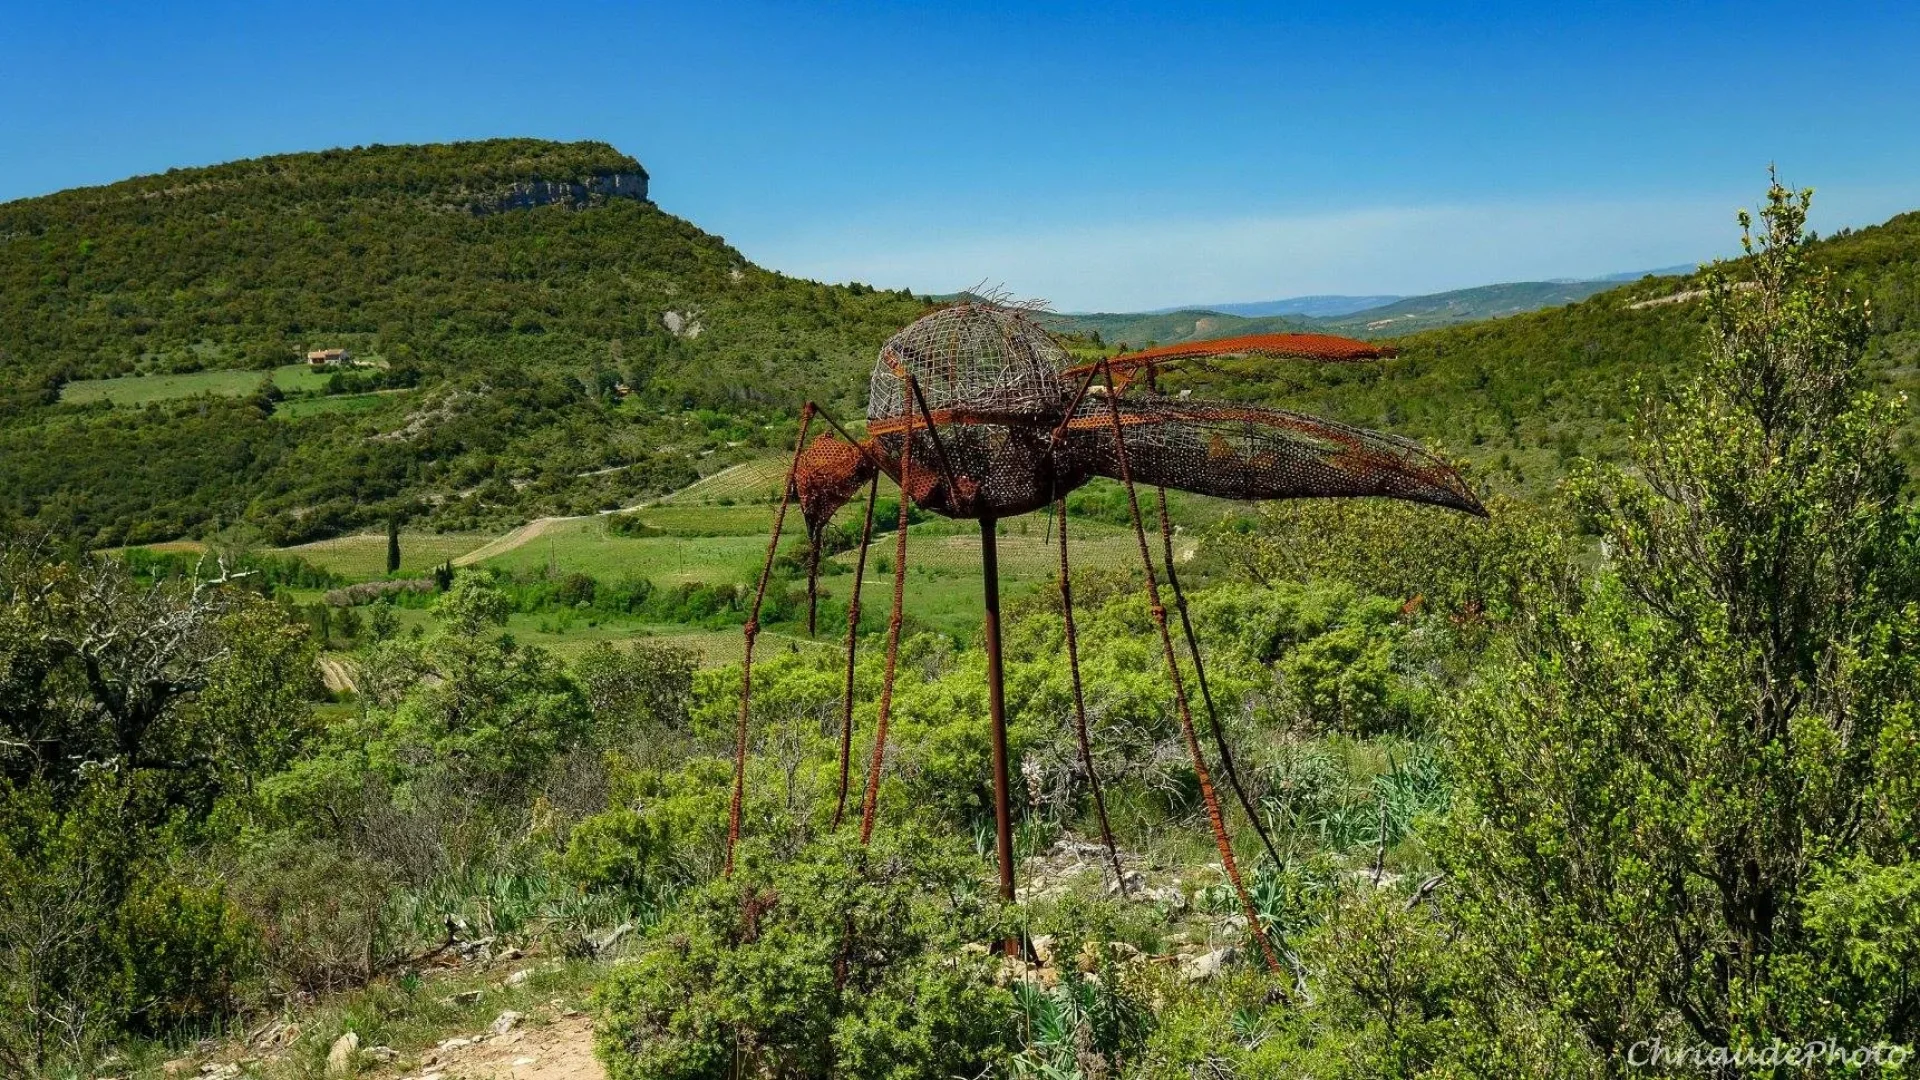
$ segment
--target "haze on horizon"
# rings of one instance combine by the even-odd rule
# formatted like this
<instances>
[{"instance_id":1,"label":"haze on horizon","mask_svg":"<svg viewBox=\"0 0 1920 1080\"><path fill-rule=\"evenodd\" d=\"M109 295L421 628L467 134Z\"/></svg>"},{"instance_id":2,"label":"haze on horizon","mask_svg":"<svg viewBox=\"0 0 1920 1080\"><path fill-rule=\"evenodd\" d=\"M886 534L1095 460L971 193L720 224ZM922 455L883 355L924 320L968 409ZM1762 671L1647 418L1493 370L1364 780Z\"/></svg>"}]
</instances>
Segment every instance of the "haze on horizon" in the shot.
<instances>
[{"instance_id":1,"label":"haze on horizon","mask_svg":"<svg viewBox=\"0 0 1920 1080\"><path fill-rule=\"evenodd\" d=\"M472 4L98 8L11 5L0 65L0 201L234 158L326 147L523 135L608 141L647 165L660 206L728 239L758 263L801 276L944 293L985 280L1065 309L1121 311L1327 293L1415 294L1501 281L1597 276L1726 255L1733 211L1752 202L1772 161L1788 183L1817 187L1816 228L1866 225L1920 205L1920 145L1898 133L1920 130L1920 73L1905 54L1920 36L1920 8L1866 3L1828 5L1789 40L1767 33L1791 7L1777 3L1589 6L1376 4L1354 13L1225 6L1199 17L1182 5L689 4L573 4L565 18L528 19L524 7Z\"/></svg>"}]
</instances>

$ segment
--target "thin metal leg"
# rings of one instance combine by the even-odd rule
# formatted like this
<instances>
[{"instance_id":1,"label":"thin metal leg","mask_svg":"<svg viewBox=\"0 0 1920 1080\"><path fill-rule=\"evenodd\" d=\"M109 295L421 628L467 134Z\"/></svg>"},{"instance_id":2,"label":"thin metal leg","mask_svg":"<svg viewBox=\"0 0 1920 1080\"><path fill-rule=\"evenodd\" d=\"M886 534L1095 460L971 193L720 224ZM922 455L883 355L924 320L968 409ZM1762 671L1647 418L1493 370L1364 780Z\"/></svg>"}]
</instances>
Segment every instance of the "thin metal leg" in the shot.
<instances>
[{"instance_id":1,"label":"thin metal leg","mask_svg":"<svg viewBox=\"0 0 1920 1080\"><path fill-rule=\"evenodd\" d=\"M1107 849L1115 873L1116 887L1123 897L1128 893L1124 872L1115 843L1090 745L1077 644L1077 634L1071 591L1065 499L1055 498L1055 513L1059 530L1059 585L1064 623L1064 634L1068 657L1074 703L1075 729L1081 761L1087 775L1097 814L1103 842Z\"/></svg>"},{"instance_id":2,"label":"thin metal leg","mask_svg":"<svg viewBox=\"0 0 1920 1080\"><path fill-rule=\"evenodd\" d=\"M892 605L881 695L863 802L861 844L869 844L875 821L878 792L890 716L903 614L914 424L909 412L903 443L898 477L899 497Z\"/></svg>"},{"instance_id":3,"label":"thin metal leg","mask_svg":"<svg viewBox=\"0 0 1920 1080\"><path fill-rule=\"evenodd\" d=\"M1146 579L1150 611L1157 628L1172 685L1179 720L1224 869L1236 891L1249 925L1249 932L1258 945L1270 971L1281 972L1279 956L1259 920L1258 912L1241 876L1225 824L1224 816L1200 747L1159 590L1131 472L1110 365L1103 365L1118 469L1126 491Z\"/></svg>"},{"instance_id":4,"label":"thin metal leg","mask_svg":"<svg viewBox=\"0 0 1920 1080\"><path fill-rule=\"evenodd\" d=\"M845 810L849 784L855 668L861 591L870 543L879 475L876 471L870 485L849 605L847 634L845 648L846 667L843 700L837 802L829 831L837 831Z\"/></svg>"},{"instance_id":5,"label":"thin metal leg","mask_svg":"<svg viewBox=\"0 0 1920 1080\"><path fill-rule=\"evenodd\" d=\"M787 473L756 592L743 630L745 639L742 670L741 705L737 724L733 782L730 803L728 832L722 876L730 877L734 866L734 855L740 833L744 791L744 775L746 763L754 647L760 629L758 619L771 574L787 510L794 493L795 477L815 408L809 403L803 408L794 452Z\"/></svg>"},{"instance_id":6,"label":"thin metal leg","mask_svg":"<svg viewBox=\"0 0 1920 1080\"><path fill-rule=\"evenodd\" d=\"M1165 487L1156 488L1166 573L1192 661L1197 682L1208 717L1211 733L1220 758L1222 768L1253 828L1276 867L1282 861L1241 780L1210 691L1196 634L1175 566L1170 518Z\"/></svg>"},{"instance_id":7,"label":"thin metal leg","mask_svg":"<svg viewBox=\"0 0 1920 1080\"><path fill-rule=\"evenodd\" d=\"M1015 900L1010 785L1004 695L1003 662L999 602L996 521L985 517L981 522L982 558L985 608L984 629L991 728L992 760L1000 891L1002 900L1011 903Z\"/></svg>"}]
</instances>

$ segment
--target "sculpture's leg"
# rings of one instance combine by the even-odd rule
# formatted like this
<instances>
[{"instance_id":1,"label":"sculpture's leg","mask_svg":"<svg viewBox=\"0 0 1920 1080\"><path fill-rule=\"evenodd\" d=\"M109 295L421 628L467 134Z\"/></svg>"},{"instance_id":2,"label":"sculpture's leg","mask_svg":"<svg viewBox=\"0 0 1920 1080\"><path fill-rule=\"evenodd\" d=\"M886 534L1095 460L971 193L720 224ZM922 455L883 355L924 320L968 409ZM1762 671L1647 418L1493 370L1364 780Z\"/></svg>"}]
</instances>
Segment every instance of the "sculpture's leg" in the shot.
<instances>
[{"instance_id":1,"label":"sculpture's leg","mask_svg":"<svg viewBox=\"0 0 1920 1080\"><path fill-rule=\"evenodd\" d=\"M1071 590L1065 499L1055 498L1055 514L1059 530L1059 585L1064 623L1064 633L1074 701L1075 729L1081 761L1087 775L1097 814L1103 842L1107 849L1116 877L1116 887L1124 897L1127 893L1125 875L1113 836L1090 744L1077 646L1077 637Z\"/></svg>"},{"instance_id":2,"label":"sculpture's leg","mask_svg":"<svg viewBox=\"0 0 1920 1080\"><path fill-rule=\"evenodd\" d=\"M897 663L897 656L902 624L906 569L908 517L914 422L909 411L899 468L899 500L896 539L893 592L881 696L876 721L874 740L863 801L861 843L865 846L870 841L875 819L878 789L884 757Z\"/></svg>"},{"instance_id":3,"label":"sculpture's leg","mask_svg":"<svg viewBox=\"0 0 1920 1080\"><path fill-rule=\"evenodd\" d=\"M842 707L838 794L830 831L836 831L843 817L849 784L856 651L860 613L860 597L872 531L873 517L879 476L877 472L870 483L848 612L848 626L845 649L846 668Z\"/></svg>"},{"instance_id":4,"label":"sculpture's leg","mask_svg":"<svg viewBox=\"0 0 1920 1080\"><path fill-rule=\"evenodd\" d=\"M1222 768L1253 828L1276 866L1281 862L1276 850L1241 780L1210 692L1196 635L1176 571L1169 512L1165 487L1157 487L1156 491L1166 573L1191 657L1198 687L1206 710L1213 739L1219 754Z\"/></svg>"},{"instance_id":5,"label":"sculpture's leg","mask_svg":"<svg viewBox=\"0 0 1920 1080\"><path fill-rule=\"evenodd\" d=\"M803 407L794 453L787 473L757 588L744 629L741 701L736 733L734 770L723 875L730 877L734 862L734 853L740 834L752 682L751 675L755 642L759 631L758 618L771 574L788 506L794 493L795 476L814 412L814 406L810 402Z\"/></svg>"},{"instance_id":6,"label":"sculpture's leg","mask_svg":"<svg viewBox=\"0 0 1920 1080\"><path fill-rule=\"evenodd\" d=\"M982 563L984 586L984 632L991 733L993 784L995 804L996 841L1001 899L1009 904L1015 901L1011 811L1011 794L1007 742L998 580L996 520L984 517L981 521Z\"/></svg>"},{"instance_id":7,"label":"sculpture's leg","mask_svg":"<svg viewBox=\"0 0 1920 1080\"><path fill-rule=\"evenodd\" d=\"M1216 793L1201 750L1159 591L1136 492L1132 480L1115 388L1109 367L1105 377L1118 470L1127 495L1146 580L1151 615L1155 622L1173 689L1177 713L1224 870L1235 889L1249 924L1249 929L1269 969L1277 974L1281 969L1279 958L1259 919L1258 913L1239 871Z\"/></svg>"},{"instance_id":8,"label":"sculpture's leg","mask_svg":"<svg viewBox=\"0 0 1920 1080\"><path fill-rule=\"evenodd\" d=\"M820 528L809 530L809 553L807 587L808 604L807 627L807 634L810 639L816 636L816 625L818 594L817 583L825 523Z\"/></svg>"}]
</instances>

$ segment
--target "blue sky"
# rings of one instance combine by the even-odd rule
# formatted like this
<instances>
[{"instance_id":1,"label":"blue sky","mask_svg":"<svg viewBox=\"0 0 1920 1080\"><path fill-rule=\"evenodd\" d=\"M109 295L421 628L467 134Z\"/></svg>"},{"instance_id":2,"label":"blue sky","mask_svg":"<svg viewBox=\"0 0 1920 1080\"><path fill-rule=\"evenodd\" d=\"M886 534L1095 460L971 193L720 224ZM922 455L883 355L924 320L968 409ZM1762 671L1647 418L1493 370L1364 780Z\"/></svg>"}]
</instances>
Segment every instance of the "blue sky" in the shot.
<instances>
[{"instance_id":1,"label":"blue sky","mask_svg":"<svg viewBox=\"0 0 1920 1080\"><path fill-rule=\"evenodd\" d=\"M520 135L608 141L646 163L658 204L729 240L760 264L811 277L947 292L984 279L1067 310L1123 310L1323 292L1412 293L1504 280L1581 276L1694 261L1732 247L1732 211L1757 199L1771 160L1789 182L1817 187L1816 226L1863 225L1920 205L1920 4L1547 3L1314 5L1052 4L528 4L70 4L0 0L0 201L194 163L329 146Z\"/></svg>"}]
</instances>

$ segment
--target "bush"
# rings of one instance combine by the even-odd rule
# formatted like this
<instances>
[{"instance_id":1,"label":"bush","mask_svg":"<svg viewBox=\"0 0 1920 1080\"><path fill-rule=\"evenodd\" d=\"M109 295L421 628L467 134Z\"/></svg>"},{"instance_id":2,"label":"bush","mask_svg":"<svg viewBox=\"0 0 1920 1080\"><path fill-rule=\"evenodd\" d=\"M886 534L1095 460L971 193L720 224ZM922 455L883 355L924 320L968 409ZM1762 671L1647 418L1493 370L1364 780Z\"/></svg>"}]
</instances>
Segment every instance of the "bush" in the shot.
<instances>
[{"instance_id":1,"label":"bush","mask_svg":"<svg viewBox=\"0 0 1920 1080\"><path fill-rule=\"evenodd\" d=\"M234 899L258 925L269 989L277 993L330 991L360 984L372 974L381 935L381 911L393 881L373 862L348 854L322 841L299 841L283 838L249 853L235 870Z\"/></svg>"},{"instance_id":2,"label":"bush","mask_svg":"<svg viewBox=\"0 0 1920 1080\"><path fill-rule=\"evenodd\" d=\"M697 893L653 933L638 963L618 969L598 992L597 1049L613 1080L675 1080L742 1075L805 1078L854 1075L903 1079L980 1075L1004 1060L1009 1050L1011 995L993 985L989 960L960 950L964 943L997 935L979 888L979 864L969 857L945 854L929 837L910 835L866 850L845 837L821 842L777 866L749 855L731 880L718 881Z\"/></svg>"}]
</instances>

